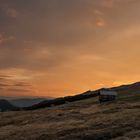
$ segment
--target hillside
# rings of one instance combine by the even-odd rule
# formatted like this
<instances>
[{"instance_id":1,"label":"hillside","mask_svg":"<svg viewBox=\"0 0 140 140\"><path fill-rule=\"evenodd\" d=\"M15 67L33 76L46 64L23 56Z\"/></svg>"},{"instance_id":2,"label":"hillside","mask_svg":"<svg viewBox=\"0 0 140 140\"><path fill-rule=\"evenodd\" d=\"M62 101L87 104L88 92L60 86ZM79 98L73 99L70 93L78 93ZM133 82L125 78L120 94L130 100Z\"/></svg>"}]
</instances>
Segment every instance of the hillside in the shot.
<instances>
[{"instance_id":1,"label":"hillside","mask_svg":"<svg viewBox=\"0 0 140 140\"><path fill-rule=\"evenodd\" d=\"M136 83L128 85L123 85L118 87L112 88L114 90L118 92L119 94L119 100L132 101L132 102L136 101L140 101L140 82L136 82Z\"/></svg>"},{"instance_id":2,"label":"hillside","mask_svg":"<svg viewBox=\"0 0 140 140\"><path fill-rule=\"evenodd\" d=\"M135 103L135 102L118 101L114 103L110 104L102 105L97 104L95 100L91 99L80 101L74 103L70 103L65 105L39 110L34 111L1 113L0 116L0 139L3 140L31 140L29 139L36 140L74 140L107 140L111 139L118 140L122 140L126 138L130 140L136 140L140 139L140 102Z\"/></svg>"},{"instance_id":3,"label":"hillside","mask_svg":"<svg viewBox=\"0 0 140 140\"><path fill-rule=\"evenodd\" d=\"M99 93L97 89L97 91L89 91L91 90L87 91L83 93L72 96L61 97L59 98L47 100L45 100L37 104L27 107L23 107L22 109L25 110L32 110L41 109L43 108L55 106L65 104L69 102L73 102L81 100L83 100L94 97L97 97Z\"/></svg>"}]
</instances>

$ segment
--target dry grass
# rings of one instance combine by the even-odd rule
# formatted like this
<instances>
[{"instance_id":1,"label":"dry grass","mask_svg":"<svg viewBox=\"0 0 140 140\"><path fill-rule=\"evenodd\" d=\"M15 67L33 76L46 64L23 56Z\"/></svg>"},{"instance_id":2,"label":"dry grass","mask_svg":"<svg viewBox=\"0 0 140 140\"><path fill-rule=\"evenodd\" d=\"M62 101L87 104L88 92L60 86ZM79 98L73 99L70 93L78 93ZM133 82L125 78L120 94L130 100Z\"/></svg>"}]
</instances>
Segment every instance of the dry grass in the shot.
<instances>
[{"instance_id":1,"label":"dry grass","mask_svg":"<svg viewBox=\"0 0 140 140\"><path fill-rule=\"evenodd\" d=\"M0 113L0 140L111 140L109 139L116 140L140 140L140 102L135 103L133 102L127 103L129 102L118 101L110 104L100 105L96 103L95 99L86 99L88 100L79 101L74 103L70 103L60 106L53 107L40 110L23 112L14 112Z\"/></svg>"}]
</instances>

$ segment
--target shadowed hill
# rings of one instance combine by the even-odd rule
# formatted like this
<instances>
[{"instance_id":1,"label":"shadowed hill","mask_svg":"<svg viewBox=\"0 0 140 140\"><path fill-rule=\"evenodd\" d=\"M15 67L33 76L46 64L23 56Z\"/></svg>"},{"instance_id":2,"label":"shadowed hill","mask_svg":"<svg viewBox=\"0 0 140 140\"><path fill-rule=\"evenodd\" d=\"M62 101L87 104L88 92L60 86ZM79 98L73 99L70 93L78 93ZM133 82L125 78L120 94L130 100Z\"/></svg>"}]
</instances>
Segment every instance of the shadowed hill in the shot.
<instances>
[{"instance_id":1,"label":"shadowed hill","mask_svg":"<svg viewBox=\"0 0 140 140\"><path fill-rule=\"evenodd\" d=\"M47 99L43 98L22 98L20 99L15 99L9 100L10 103L18 107L27 107L31 106L35 104L37 104Z\"/></svg>"},{"instance_id":2,"label":"shadowed hill","mask_svg":"<svg viewBox=\"0 0 140 140\"><path fill-rule=\"evenodd\" d=\"M64 104L69 102L73 102L81 100L84 100L88 98L97 97L99 93L98 91L90 91L91 90L84 92L84 93L73 96L69 96L58 98L51 100L46 100L39 103L30 107L26 107L22 109L24 110L32 110L48 107L55 106Z\"/></svg>"}]
</instances>

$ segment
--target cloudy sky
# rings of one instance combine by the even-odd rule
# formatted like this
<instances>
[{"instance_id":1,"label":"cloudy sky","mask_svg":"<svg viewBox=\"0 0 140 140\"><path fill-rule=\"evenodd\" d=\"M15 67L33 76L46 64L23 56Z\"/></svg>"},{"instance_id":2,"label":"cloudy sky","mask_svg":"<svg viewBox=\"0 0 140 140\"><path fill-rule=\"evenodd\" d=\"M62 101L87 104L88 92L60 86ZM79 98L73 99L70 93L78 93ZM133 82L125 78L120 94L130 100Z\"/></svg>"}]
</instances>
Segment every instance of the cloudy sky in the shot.
<instances>
[{"instance_id":1,"label":"cloudy sky","mask_svg":"<svg viewBox=\"0 0 140 140\"><path fill-rule=\"evenodd\" d=\"M136 82L140 80L140 4L140 0L0 0L0 96L51 96L56 97L76 94L91 89L96 89L102 87L107 87Z\"/></svg>"}]
</instances>

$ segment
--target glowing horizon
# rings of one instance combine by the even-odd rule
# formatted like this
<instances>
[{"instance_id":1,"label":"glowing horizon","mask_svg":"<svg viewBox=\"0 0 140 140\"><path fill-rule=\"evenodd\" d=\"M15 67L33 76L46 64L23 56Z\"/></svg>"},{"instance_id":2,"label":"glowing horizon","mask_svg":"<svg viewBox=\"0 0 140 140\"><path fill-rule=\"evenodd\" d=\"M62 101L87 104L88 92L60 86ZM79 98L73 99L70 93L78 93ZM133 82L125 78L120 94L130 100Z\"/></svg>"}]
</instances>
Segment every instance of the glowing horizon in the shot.
<instances>
[{"instance_id":1,"label":"glowing horizon","mask_svg":"<svg viewBox=\"0 0 140 140\"><path fill-rule=\"evenodd\" d=\"M132 83L140 81L140 68L139 64L140 58L139 56L140 52L140 1L138 0L58 0L30 0L29 2L13 0L0 0L0 96L42 96L57 97L77 94L88 90L92 90L104 87L109 87Z\"/></svg>"}]
</instances>

